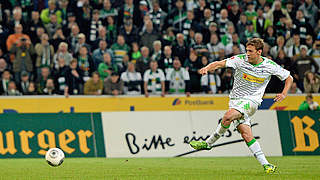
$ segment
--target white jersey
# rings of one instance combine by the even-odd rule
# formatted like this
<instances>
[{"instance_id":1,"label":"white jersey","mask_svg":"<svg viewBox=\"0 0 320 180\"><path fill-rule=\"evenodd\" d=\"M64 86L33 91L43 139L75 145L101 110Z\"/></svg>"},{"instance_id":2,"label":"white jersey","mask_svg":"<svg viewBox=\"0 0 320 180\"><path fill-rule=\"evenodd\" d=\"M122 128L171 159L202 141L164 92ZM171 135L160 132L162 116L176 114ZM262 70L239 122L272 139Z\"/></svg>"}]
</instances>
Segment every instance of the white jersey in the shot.
<instances>
[{"instance_id":1,"label":"white jersey","mask_svg":"<svg viewBox=\"0 0 320 180\"><path fill-rule=\"evenodd\" d=\"M255 65L249 64L246 54L240 54L227 59L226 62L226 67L232 67L235 71L234 78L234 82L232 90L229 96L231 99L242 98L249 99L261 105L263 95L272 75L276 75L282 81L289 77L290 72L280 66L273 61L263 56L263 61L259 64Z\"/></svg>"}]
</instances>

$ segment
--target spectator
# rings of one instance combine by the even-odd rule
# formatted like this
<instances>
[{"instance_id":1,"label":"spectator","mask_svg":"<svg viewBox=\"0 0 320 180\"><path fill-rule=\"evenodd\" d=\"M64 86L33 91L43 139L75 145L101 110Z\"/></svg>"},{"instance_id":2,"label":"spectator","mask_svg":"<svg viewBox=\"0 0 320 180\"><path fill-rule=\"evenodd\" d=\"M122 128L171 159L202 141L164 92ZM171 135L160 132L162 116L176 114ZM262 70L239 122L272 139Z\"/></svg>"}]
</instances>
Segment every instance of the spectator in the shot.
<instances>
[{"instance_id":1,"label":"spectator","mask_svg":"<svg viewBox=\"0 0 320 180\"><path fill-rule=\"evenodd\" d=\"M236 33L235 32L235 29L232 23L229 23L227 26L227 32L221 37L221 41L222 43L225 47L231 44L232 44L232 34Z\"/></svg>"},{"instance_id":2,"label":"spectator","mask_svg":"<svg viewBox=\"0 0 320 180\"><path fill-rule=\"evenodd\" d=\"M313 97L312 94L307 94L306 99L306 101L302 102L299 107L299 110L304 110L302 111L311 110L320 110L320 108L319 104L315 101L313 101Z\"/></svg>"},{"instance_id":3,"label":"spectator","mask_svg":"<svg viewBox=\"0 0 320 180\"><path fill-rule=\"evenodd\" d=\"M129 61L127 71L123 72L121 75L121 79L124 83L124 94L129 95L140 95L141 93L141 88L142 78L140 73L135 71L135 64L130 62Z\"/></svg>"},{"instance_id":4,"label":"spectator","mask_svg":"<svg viewBox=\"0 0 320 180\"><path fill-rule=\"evenodd\" d=\"M111 77L107 78L107 79L104 83L104 93L108 95L113 95L115 96L123 94L124 83L123 82L120 78L119 80L119 74L115 72L114 71L111 75Z\"/></svg>"},{"instance_id":5,"label":"spectator","mask_svg":"<svg viewBox=\"0 0 320 180\"><path fill-rule=\"evenodd\" d=\"M247 17L243 12L240 16L240 21L237 23L236 28L237 32L239 35L239 37L242 37L246 29L247 21Z\"/></svg>"},{"instance_id":6,"label":"spectator","mask_svg":"<svg viewBox=\"0 0 320 180\"><path fill-rule=\"evenodd\" d=\"M254 28L254 31L261 35L263 35L265 31L266 31L269 26L272 26L272 24L270 20L265 18L263 15L263 9L258 9L257 12L257 17L252 20Z\"/></svg>"},{"instance_id":7,"label":"spectator","mask_svg":"<svg viewBox=\"0 0 320 180\"><path fill-rule=\"evenodd\" d=\"M200 22L201 20L205 18L204 15L204 11L206 10L207 4L206 5L206 0L199 0L195 5L196 8L194 9L196 18L196 21Z\"/></svg>"},{"instance_id":8,"label":"spectator","mask_svg":"<svg viewBox=\"0 0 320 180\"><path fill-rule=\"evenodd\" d=\"M130 49L130 48L125 42L125 40L123 36L122 35L118 35L117 39L117 43L116 43L111 46L111 50L113 51L114 55L114 59L113 59L116 64L121 67L122 67L122 62L123 56L129 53Z\"/></svg>"},{"instance_id":9,"label":"spectator","mask_svg":"<svg viewBox=\"0 0 320 180\"><path fill-rule=\"evenodd\" d=\"M92 75L92 77L85 83L84 88L84 95L100 95L102 94L103 86L103 81L101 80L98 72L93 72Z\"/></svg>"},{"instance_id":10,"label":"spectator","mask_svg":"<svg viewBox=\"0 0 320 180\"><path fill-rule=\"evenodd\" d=\"M99 48L94 50L92 56L95 67L98 67L100 63L104 62L103 61L103 55L107 52L108 52L112 59L112 50L107 48L107 42L104 40L100 40L99 44Z\"/></svg>"},{"instance_id":11,"label":"spectator","mask_svg":"<svg viewBox=\"0 0 320 180\"><path fill-rule=\"evenodd\" d=\"M203 76L202 75L200 80L201 84L201 91L208 94L214 94L221 93L220 89L221 85L221 80L219 76L216 72L210 71L212 72L208 72L208 74ZM202 66L205 67L209 63L205 55L204 57L203 55L202 60Z\"/></svg>"},{"instance_id":12,"label":"spectator","mask_svg":"<svg viewBox=\"0 0 320 180\"><path fill-rule=\"evenodd\" d=\"M8 66L6 60L4 58L0 58L0 76L2 76L2 74L6 69L7 71Z\"/></svg>"},{"instance_id":13,"label":"spectator","mask_svg":"<svg viewBox=\"0 0 320 180\"><path fill-rule=\"evenodd\" d=\"M132 45L131 62L132 61L134 63L136 63L141 57L142 56L140 50L139 51L139 46L137 42L133 42Z\"/></svg>"},{"instance_id":14,"label":"spectator","mask_svg":"<svg viewBox=\"0 0 320 180\"><path fill-rule=\"evenodd\" d=\"M107 42L110 44L112 44L116 42L117 34L118 34L117 27L112 16L109 16L107 19L107 23L108 23L106 27L107 28L107 32L106 36L107 38Z\"/></svg>"},{"instance_id":15,"label":"spectator","mask_svg":"<svg viewBox=\"0 0 320 180\"><path fill-rule=\"evenodd\" d=\"M180 32L181 33L183 29L183 22L187 15L185 12L184 14L185 10L184 5L184 1L182 0L177 0L175 4L176 7L172 12L171 11L167 17L169 19L164 22L168 22L165 26L164 28L166 29L170 26L172 26L176 32Z\"/></svg>"},{"instance_id":16,"label":"spectator","mask_svg":"<svg viewBox=\"0 0 320 180\"><path fill-rule=\"evenodd\" d=\"M292 45L287 48L286 49L286 53L288 57L293 59L294 60L298 59L296 58L300 56L300 39L299 34L294 34L293 39L293 45Z\"/></svg>"},{"instance_id":17,"label":"spectator","mask_svg":"<svg viewBox=\"0 0 320 180\"><path fill-rule=\"evenodd\" d=\"M98 67L98 71L101 79L104 80L110 76L112 72L118 72L118 66L116 64L112 63L112 61L110 53L106 52L105 52L103 56L103 62L100 63Z\"/></svg>"},{"instance_id":18,"label":"spectator","mask_svg":"<svg viewBox=\"0 0 320 180\"><path fill-rule=\"evenodd\" d=\"M164 49L164 55L160 60L158 63L160 69L162 69L165 74L168 72L169 68L173 68L173 62L172 51L171 46L165 46Z\"/></svg>"},{"instance_id":19,"label":"spectator","mask_svg":"<svg viewBox=\"0 0 320 180\"><path fill-rule=\"evenodd\" d=\"M66 87L66 74L69 67L65 64L65 62L64 58L59 58L58 61L57 65L58 65L54 70L54 78L56 86L56 88L55 88L58 92L58 94L62 95L64 94L64 90Z\"/></svg>"},{"instance_id":20,"label":"spectator","mask_svg":"<svg viewBox=\"0 0 320 180\"><path fill-rule=\"evenodd\" d=\"M312 27L307 21L304 17L303 11L302 10L298 10L296 13L296 19L293 21L294 27L293 29L294 33L299 34L301 40L301 44L305 44L305 42L307 34L313 34L312 29Z\"/></svg>"},{"instance_id":21,"label":"spectator","mask_svg":"<svg viewBox=\"0 0 320 180\"><path fill-rule=\"evenodd\" d=\"M185 62L185 64L184 66L189 73L190 79L190 84L191 88L190 92L193 93L199 93L201 90L200 82L199 79L201 79L201 75L198 72L198 71L202 66L202 65L195 51L191 51L189 57Z\"/></svg>"},{"instance_id":22,"label":"spectator","mask_svg":"<svg viewBox=\"0 0 320 180\"><path fill-rule=\"evenodd\" d=\"M273 6L269 12L267 14L266 18L271 20L272 24L276 24L279 20L281 16L285 16L286 18L291 20L291 19L286 9L282 8L281 6L281 2L282 1L279 0L275 1Z\"/></svg>"},{"instance_id":23,"label":"spectator","mask_svg":"<svg viewBox=\"0 0 320 180\"><path fill-rule=\"evenodd\" d=\"M307 71L305 74L304 80L303 85L304 83L304 87L305 93L317 93L319 92L320 84L320 76L310 71Z\"/></svg>"},{"instance_id":24,"label":"spectator","mask_svg":"<svg viewBox=\"0 0 320 180\"><path fill-rule=\"evenodd\" d=\"M23 28L21 24L16 24L18 25L15 25L14 29L15 33L10 35L9 36L6 42L7 46L7 48L10 52L10 50L14 44L18 44L19 43L21 38L23 38L30 41L30 39L28 35L22 33L23 29Z\"/></svg>"},{"instance_id":25,"label":"spectator","mask_svg":"<svg viewBox=\"0 0 320 180\"><path fill-rule=\"evenodd\" d=\"M51 14L55 14L57 18L57 23L60 24L62 23L62 19L61 15L62 15L61 11L56 7L56 1L54 0L49 0L48 3L48 8L45 9L41 11L41 13L40 17L42 21L44 24L48 24L50 21L50 16Z\"/></svg>"},{"instance_id":26,"label":"spectator","mask_svg":"<svg viewBox=\"0 0 320 180\"><path fill-rule=\"evenodd\" d=\"M167 73L166 76L166 80L168 81L169 87L169 93L172 94L185 94L188 96L190 96L190 79L188 71L183 67L182 68L181 63L178 57L175 57L174 61L173 62L173 68L169 68Z\"/></svg>"},{"instance_id":27,"label":"spectator","mask_svg":"<svg viewBox=\"0 0 320 180\"><path fill-rule=\"evenodd\" d=\"M88 51L86 46L81 46L79 52L78 58L77 59L79 68L83 71L83 75L84 81L87 81L91 75L95 70L95 67L92 58L90 54L88 54Z\"/></svg>"},{"instance_id":28,"label":"spectator","mask_svg":"<svg viewBox=\"0 0 320 180\"><path fill-rule=\"evenodd\" d=\"M284 51L285 50L280 50L278 54L277 58L274 59L275 62L282 67L289 71L293 70L292 69L292 62L290 58L288 57Z\"/></svg>"},{"instance_id":29,"label":"spectator","mask_svg":"<svg viewBox=\"0 0 320 180\"><path fill-rule=\"evenodd\" d=\"M152 21L147 21L146 24L146 30L142 35L140 40L140 44L143 46L147 46L150 49L152 49L152 46L153 42L160 39L160 35L153 29L153 25Z\"/></svg>"},{"instance_id":30,"label":"spectator","mask_svg":"<svg viewBox=\"0 0 320 180\"><path fill-rule=\"evenodd\" d=\"M76 17L74 13L75 12L68 12L67 17L67 24L63 25L63 31L64 35L68 36L70 35L72 31L72 27L75 25L77 25Z\"/></svg>"},{"instance_id":31,"label":"spectator","mask_svg":"<svg viewBox=\"0 0 320 180\"><path fill-rule=\"evenodd\" d=\"M313 47L309 52L309 55L312 56L320 68L320 39L318 39L314 42ZM320 71L317 72L320 73Z\"/></svg>"},{"instance_id":32,"label":"spectator","mask_svg":"<svg viewBox=\"0 0 320 180\"><path fill-rule=\"evenodd\" d=\"M153 8L150 10L148 14L149 14L150 18L154 25L156 30L160 32L161 32L165 22L166 16L167 18L167 13L163 11L160 7L159 0L153 0L152 3Z\"/></svg>"},{"instance_id":33,"label":"spectator","mask_svg":"<svg viewBox=\"0 0 320 180\"><path fill-rule=\"evenodd\" d=\"M14 8L12 12L13 14L12 18L14 18L9 21L8 27L9 25L9 30L10 34L14 32L15 27L20 24L23 28L24 31L28 30L27 29L27 27L23 19L22 18L22 11L21 7L18 6Z\"/></svg>"},{"instance_id":34,"label":"spectator","mask_svg":"<svg viewBox=\"0 0 320 180\"><path fill-rule=\"evenodd\" d=\"M10 71L6 70L2 73L2 75L0 87L0 94L3 95L7 94L9 82L10 82L12 77L10 73Z\"/></svg>"},{"instance_id":35,"label":"spectator","mask_svg":"<svg viewBox=\"0 0 320 180\"><path fill-rule=\"evenodd\" d=\"M105 21L106 21L107 17L111 16L113 17L117 17L118 15L118 10L114 8L112 8L112 4L111 4L110 0L103 0L103 9L101 9L99 14L99 18Z\"/></svg>"},{"instance_id":36,"label":"spectator","mask_svg":"<svg viewBox=\"0 0 320 180\"><path fill-rule=\"evenodd\" d=\"M54 81L54 80L50 78L48 79L47 79L45 87L42 92L42 95L57 95L58 93L55 88Z\"/></svg>"},{"instance_id":37,"label":"spectator","mask_svg":"<svg viewBox=\"0 0 320 180\"><path fill-rule=\"evenodd\" d=\"M307 52L308 50L306 45L301 45L300 48L300 55L294 63L293 66L294 73L294 77L298 82L298 87L301 89L303 89L303 81L305 73L309 70L310 71L312 70L312 66L314 68L316 73L319 69L319 67L315 61L312 57L307 55Z\"/></svg>"},{"instance_id":38,"label":"spectator","mask_svg":"<svg viewBox=\"0 0 320 180\"><path fill-rule=\"evenodd\" d=\"M313 37L312 36L308 34L306 37L306 43L305 44L307 45L308 49L312 49L313 47Z\"/></svg>"},{"instance_id":39,"label":"spectator","mask_svg":"<svg viewBox=\"0 0 320 180\"><path fill-rule=\"evenodd\" d=\"M64 42L61 42L59 45L59 47L56 53L53 58L54 66L57 70L59 66L58 60L61 58L64 59L65 64L66 64L68 67L70 63L73 58L72 54L68 52L68 44Z\"/></svg>"},{"instance_id":40,"label":"spectator","mask_svg":"<svg viewBox=\"0 0 320 180\"><path fill-rule=\"evenodd\" d=\"M278 36L277 39L277 45L273 46L270 50L270 55L274 58L276 58L280 50L284 50L285 53L287 51L285 45L284 47L285 40L283 36Z\"/></svg>"},{"instance_id":41,"label":"spectator","mask_svg":"<svg viewBox=\"0 0 320 180\"><path fill-rule=\"evenodd\" d=\"M219 19L218 20L218 25L220 32L220 37L221 37L226 34L227 30L227 26L229 23L233 23L232 22L228 20L228 11L226 9L222 9L220 13L221 15Z\"/></svg>"},{"instance_id":42,"label":"spectator","mask_svg":"<svg viewBox=\"0 0 320 180\"><path fill-rule=\"evenodd\" d=\"M209 55L209 60L210 62L217 61L219 58L219 51L222 49L224 49L224 45L220 42L219 43L218 35L214 33L215 34L211 34L210 38L210 42L207 44L207 48L209 52L210 56Z\"/></svg>"},{"instance_id":43,"label":"spectator","mask_svg":"<svg viewBox=\"0 0 320 180\"><path fill-rule=\"evenodd\" d=\"M153 42L153 53L151 57L152 60L156 60L158 63L160 60L163 56L162 50L161 52L162 46L161 41L157 41L159 40Z\"/></svg>"},{"instance_id":44,"label":"spectator","mask_svg":"<svg viewBox=\"0 0 320 180\"><path fill-rule=\"evenodd\" d=\"M240 19L240 16L241 12L239 7L239 3L236 1L234 1L230 3L231 7L228 11L228 19L232 22L234 26L236 26Z\"/></svg>"},{"instance_id":45,"label":"spectator","mask_svg":"<svg viewBox=\"0 0 320 180\"><path fill-rule=\"evenodd\" d=\"M119 33L120 34L124 36L126 44L132 44L133 42L137 42L139 40L138 31L137 27L133 25L133 20L130 18L126 19L125 20L124 25L120 28Z\"/></svg>"},{"instance_id":46,"label":"spectator","mask_svg":"<svg viewBox=\"0 0 320 180\"><path fill-rule=\"evenodd\" d=\"M63 33L62 28L58 28L54 34L51 41L50 40L50 44L52 44L54 48L55 53L58 50L59 44L66 41L66 38Z\"/></svg>"},{"instance_id":47,"label":"spectator","mask_svg":"<svg viewBox=\"0 0 320 180\"><path fill-rule=\"evenodd\" d=\"M248 21L246 27L246 29L242 35L244 36L240 37L242 43L244 44L250 39L256 37L260 37L260 35L259 34L255 32L252 21Z\"/></svg>"},{"instance_id":48,"label":"spectator","mask_svg":"<svg viewBox=\"0 0 320 180\"><path fill-rule=\"evenodd\" d=\"M54 50L53 46L49 44L49 38L47 34L43 34L41 38L41 43L36 44L35 49L35 51L37 55L36 63L36 67L38 68L45 66L47 66L51 68L53 67L53 62ZM40 69L39 68L39 73L40 73Z\"/></svg>"},{"instance_id":49,"label":"spectator","mask_svg":"<svg viewBox=\"0 0 320 180\"><path fill-rule=\"evenodd\" d=\"M53 36L58 29L62 28L61 24L58 24L57 18L56 14L51 14L50 17L50 21L48 23L47 22L45 26L46 30L47 31L50 38L51 40Z\"/></svg>"},{"instance_id":50,"label":"spectator","mask_svg":"<svg viewBox=\"0 0 320 180\"><path fill-rule=\"evenodd\" d=\"M203 37L201 33L196 33L195 36L195 43L191 45L191 49L189 50L194 51L196 52L198 56L202 56L207 54L208 52L208 50L205 44L203 44Z\"/></svg>"},{"instance_id":51,"label":"spectator","mask_svg":"<svg viewBox=\"0 0 320 180\"><path fill-rule=\"evenodd\" d=\"M95 49L99 48L99 44L101 40L103 40L107 42L107 38L106 33L107 35L106 28L102 26L100 28L99 26L98 32L98 36L96 40L97 41L91 42L91 44L93 48L94 49Z\"/></svg>"},{"instance_id":52,"label":"spectator","mask_svg":"<svg viewBox=\"0 0 320 180\"><path fill-rule=\"evenodd\" d=\"M162 70L160 69L158 69L158 65L157 61L152 60L150 63L150 69L146 70L144 74L143 81L144 79L144 88L145 96L149 98L149 94L154 94L159 95L160 93L163 98L165 94L165 76Z\"/></svg>"},{"instance_id":53,"label":"spectator","mask_svg":"<svg viewBox=\"0 0 320 180\"><path fill-rule=\"evenodd\" d=\"M102 22L99 18L99 10L94 10L93 12L92 19L90 23L90 26L89 31L87 35L89 37L89 41L92 42L93 42L97 39L98 33L98 28L102 26ZM106 0L108 1L110 0Z\"/></svg>"},{"instance_id":54,"label":"spectator","mask_svg":"<svg viewBox=\"0 0 320 180\"><path fill-rule=\"evenodd\" d=\"M151 61L150 58L149 54L150 52L148 47L144 46L141 49L141 56L136 62L136 67L137 71L141 73L142 74L148 69L150 61Z\"/></svg>"},{"instance_id":55,"label":"spectator","mask_svg":"<svg viewBox=\"0 0 320 180\"><path fill-rule=\"evenodd\" d=\"M38 90L37 90L39 94L43 94L44 92L44 90L46 86L47 81L50 77L50 69L47 67L42 67L41 70L40 76L38 76L37 83Z\"/></svg>"},{"instance_id":56,"label":"spectator","mask_svg":"<svg viewBox=\"0 0 320 180\"><path fill-rule=\"evenodd\" d=\"M83 82L84 84L83 77L83 71L78 67L78 63L76 59L73 59L70 63L70 68L67 70L66 75L66 87L64 93L64 94L67 98L69 95L76 95L83 94Z\"/></svg>"},{"instance_id":57,"label":"spectator","mask_svg":"<svg viewBox=\"0 0 320 180\"><path fill-rule=\"evenodd\" d=\"M214 18L210 9L209 8L205 8L203 12L203 19L202 17L200 24L201 22L202 28L204 28L208 29L210 24L210 23L214 21ZM196 20L194 23L197 24ZM196 29L196 26L195 27Z\"/></svg>"},{"instance_id":58,"label":"spectator","mask_svg":"<svg viewBox=\"0 0 320 180\"><path fill-rule=\"evenodd\" d=\"M294 81L289 91L289 94L302 94L302 91L297 87L297 83L295 82Z\"/></svg>"},{"instance_id":59,"label":"spectator","mask_svg":"<svg viewBox=\"0 0 320 180\"><path fill-rule=\"evenodd\" d=\"M184 64L185 61L188 56L189 49L185 41L185 37L182 33L178 33L176 36L176 40L172 48L172 52L173 56L177 56L181 62L181 64Z\"/></svg>"},{"instance_id":60,"label":"spectator","mask_svg":"<svg viewBox=\"0 0 320 180\"><path fill-rule=\"evenodd\" d=\"M248 2L247 5L247 10L244 12L247 17L248 22L249 21L253 21L258 15L254 8L254 6L253 2Z\"/></svg>"},{"instance_id":61,"label":"spectator","mask_svg":"<svg viewBox=\"0 0 320 180\"><path fill-rule=\"evenodd\" d=\"M23 95L37 95L35 83L31 81L28 87L28 91Z\"/></svg>"},{"instance_id":62,"label":"spectator","mask_svg":"<svg viewBox=\"0 0 320 180\"><path fill-rule=\"evenodd\" d=\"M319 8L317 7L313 1L314 0L306 0L299 8L299 10L301 10L306 18L306 21L313 27L315 27L316 23L317 23L316 20L318 13Z\"/></svg>"},{"instance_id":63,"label":"spectator","mask_svg":"<svg viewBox=\"0 0 320 180\"><path fill-rule=\"evenodd\" d=\"M20 82L21 72L23 71L27 71L30 75L31 76L32 71L33 73L33 67L34 61L33 63L32 57L35 53L33 46L30 40L25 38L26 37L21 37L20 42L17 44L15 44L11 47L10 52L15 55L15 58L13 62L13 70L15 74L15 80L18 84Z\"/></svg>"},{"instance_id":64,"label":"spectator","mask_svg":"<svg viewBox=\"0 0 320 180\"><path fill-rule=\"evenodd\" d=\"M27 94L29 88L30 82L29 75L28 73L24 71L24 72L21 73L21 82L16 86L18 86L18 90L24 95Z\"/></svg>"},{"instance_id":65,"label":"spectator","mask_svg":"<svg viewBox=\"0 0 320 180\"><path fill-rule=\"evenodd\" d=\"M235 44L236 45L239 47L240 53L244 53L242 54L246 53L245 46L241 43L237 33L233 33L232 36L232 42L227 45L225 49L226 51L225 50L226 55L235 54L234 52L233 54L232 48Z\"/></svg>"},{"instance_id":66,"label":"spectator","mask_svg":"<svg viewBox=\"0 0 320 180\"><path fill-rule=\"evenodd\" d=\"M34 10L31 15L31 19L28 23L28 30L27 30L33 44L35 44L35 41L34 41L37 37L37 28L41 27L44 28L44 26L42 22L40 21L40 17L39 12Z\"/></svg>"},{"instance_id":67,"label":"spectator","mask_svg":"<svg viewBox=\"0 0 320 180\"><path fill-rule=\"evenodd\" d=\"M78 37L80 30L79 31L79 26L76 24L72 26L71 30L71 34L68 36L67 41L69 45L69 48L74 55L74 51L76 48L76 46L78 42Z\"/></svg>"},{"instance_id":68,"label":"spectator","mask_svg":"<svg viewBox=\"0 0 320 180\"><path fill-rule=\"evenodd\" d=\"M75 46L75 50L74 48L73 51L74 55L78 55L81 47L84 46L86 47L89 55L91 55L91 47L90 45L86 43L86 38L84 34L82 33L81 32L78 36L78 40Z\"/></svg>"},{"instance_id":69,"label":"spectator","mask_svg":"<svg viewBox=\"0 0 320 180\"><path fill-rule=\"evenodd\" d=\"M134 24L138 27L140 27L142 20L140 14L139 6L133 4L133 0L126 0L124 4L119 8L119 11L117 19L118 23L117 22L118 26L117 24L118 28L119 26L120 28L124 21L124 19L128 17L133 18L133 24Z\"/></svg>"},{"instance_id":70,"label":"spectator","mask_svg":"<svg viewBox=\"0 0 320 180\"><path fill-rule=\"evenodd\" d=\"M10 96L18 96L22 95L17 88L15 83L14 81L10 81L8 85L8 90L5 95Z\"/></svg>"},{"instance_id":71,"label":"spectator","mask_svg":"<svg viewBox=\"0 0 320 180\"><path fill-rule=\"evenodd\" d=\"M232 70L232 69L227 68L224 72L222 76L221 77L221 92L224 94L229 94L233 86Z\"/></svg>"}]
</instances>

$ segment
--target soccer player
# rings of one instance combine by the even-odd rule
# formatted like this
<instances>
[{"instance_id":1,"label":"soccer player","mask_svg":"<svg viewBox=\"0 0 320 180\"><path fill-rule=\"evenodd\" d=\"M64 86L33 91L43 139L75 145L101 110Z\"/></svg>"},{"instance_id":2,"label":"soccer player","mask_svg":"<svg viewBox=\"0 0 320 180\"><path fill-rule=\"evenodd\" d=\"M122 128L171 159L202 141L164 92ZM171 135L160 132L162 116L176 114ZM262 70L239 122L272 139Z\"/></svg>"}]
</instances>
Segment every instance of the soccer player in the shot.
<instances>
[{"instance_id":1,"label":"soccer player","mask_svg":"<svg viewBox=\"0 0 320 180\"><path fill-rule=\"evenodd\" d=\"M275 97L273 101L282 101L287 95L288 91L292 85L293 79L289 71L284 69L273 61L265 57L261 56L264 44L263 40L259 38L251 38L246 44L246 54L242 54L220 61L213 62L198 71L203 75L208 73L208 71L213 71L219 68L230 67L235 69L234 80L234 84L230 94L229 109L223 116L221 123L219 123L215 132L205 141L194 141L190 142L191 147L197 150L210 150L215 142L226 132L232 122L240 133L250 150L263 167L266 173L272 173L276 171L276 166L269 163L261 149L260 145L253 136L250 123L251 117L257 110L259 105L261 104L263 95L269 81L270 81L271 75L275 75L280 79L285 82L285 86L282 92Z\"/></svg>"}]
</instances>

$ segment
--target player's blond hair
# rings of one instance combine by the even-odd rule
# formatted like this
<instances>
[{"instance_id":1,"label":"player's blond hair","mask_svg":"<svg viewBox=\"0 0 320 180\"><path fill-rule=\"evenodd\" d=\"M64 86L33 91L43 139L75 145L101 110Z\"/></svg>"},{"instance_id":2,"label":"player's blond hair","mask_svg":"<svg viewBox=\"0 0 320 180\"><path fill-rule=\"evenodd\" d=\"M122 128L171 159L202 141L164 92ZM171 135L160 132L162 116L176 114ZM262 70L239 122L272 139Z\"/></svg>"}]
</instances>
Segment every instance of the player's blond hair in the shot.
<instances>
[{"instance_id":1,"label":"player's blond hair","mask_svg":"<svg viewBox=\"0 0 320 180\"><path fill-rule=\"evenodd\" d=\"M259 38L253 38L249 40L246 44L246 46L249 46L250 45L255 47L257 51L259 50L263 50L264 44L264 43L263 39Z\"/></svg>"}]
</instances>

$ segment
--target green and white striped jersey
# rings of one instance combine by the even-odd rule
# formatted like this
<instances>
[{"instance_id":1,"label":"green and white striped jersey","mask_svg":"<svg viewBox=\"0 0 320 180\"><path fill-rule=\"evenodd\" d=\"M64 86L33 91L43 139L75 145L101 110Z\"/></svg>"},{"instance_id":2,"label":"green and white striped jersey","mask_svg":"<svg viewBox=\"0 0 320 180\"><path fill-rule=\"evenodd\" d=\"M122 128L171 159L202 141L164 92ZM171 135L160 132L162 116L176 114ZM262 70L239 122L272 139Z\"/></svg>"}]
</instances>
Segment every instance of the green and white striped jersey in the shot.
<instances>
[{"instance_id":1,"label":"green and white striped jersey","mask_svg":"<svg viewBox=\"0 0 320 180\"><path fill-rule=\"evenodd\" d=\"M261 105L263 95L272 75L276 75L282 81L289 77L290 72L280 66L273 61L263 56L263 61L256 65L249 64L246 54L241 54L239 55L233 56L230 58L226 59L226 67L230 67L235 69L234 80L233 88L229 96L231 98L242 98L249 99Z\"/></svg>"}]
</instances>

